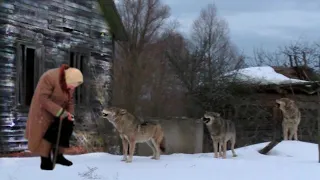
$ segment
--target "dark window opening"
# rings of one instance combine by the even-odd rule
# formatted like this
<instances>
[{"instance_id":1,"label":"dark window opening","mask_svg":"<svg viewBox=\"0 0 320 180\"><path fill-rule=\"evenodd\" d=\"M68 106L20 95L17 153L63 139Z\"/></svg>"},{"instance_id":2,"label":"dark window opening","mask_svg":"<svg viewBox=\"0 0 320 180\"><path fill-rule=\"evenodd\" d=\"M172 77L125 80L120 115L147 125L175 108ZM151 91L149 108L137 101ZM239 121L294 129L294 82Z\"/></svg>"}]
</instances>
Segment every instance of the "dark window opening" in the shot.
<instances>
[{"instance_id":1,"label":"dark window opening","mask_svg":"<svg viewBox=\"0 0 320 180\"><path fill-rule=\"evenodd\" d=\"M35 64L36 66L35 59L35 48L29 47L25 45L20 45L20 50L21 54L17 56L21 58L18 58L20 67L17 67L21 69L18 71L19 75L19 85L18 100L21 105L30 106L34 92L36 86L36 82L37 74L35 70Z\"/></svg>"},{"instance_id":2,"label":"dark window opening","mask_svg":"<svg viewBox=\"0 0 320 180\"><path fill-rule=\"evenodd\" d=\"M74 54L76 53L70 52L69 66L70 65L72 67L74 67Z\"/></svg>"},{"instance_id":3,"label":"dark window opening","mask_svg":"<svg viewBox=\"0 0 320 180\"><path fill-rule=\"evenodd\" d=\"M85 55L79 52L70 52L69 65L70 67L74 67L78 69L83 73L85 72L85 63L87 62L88 56ZM76 104L80 104L85 103L85 89L84 85L80 85L75 91L73 96Z\"/></svg>"},{"instance_id":4,"label":"dark window opening","mask_svg":"<svg viewBox=\"0 0 320 180\"><path fill-rule=\"evenodd\" d=\"M25 73L26 81L26 89L25 102L28 107L31 103L32 98L34 93L35 87L35 61L34 63L35 57L35 49L26 48L26 68Z\"/></svg>"}]
</instances>

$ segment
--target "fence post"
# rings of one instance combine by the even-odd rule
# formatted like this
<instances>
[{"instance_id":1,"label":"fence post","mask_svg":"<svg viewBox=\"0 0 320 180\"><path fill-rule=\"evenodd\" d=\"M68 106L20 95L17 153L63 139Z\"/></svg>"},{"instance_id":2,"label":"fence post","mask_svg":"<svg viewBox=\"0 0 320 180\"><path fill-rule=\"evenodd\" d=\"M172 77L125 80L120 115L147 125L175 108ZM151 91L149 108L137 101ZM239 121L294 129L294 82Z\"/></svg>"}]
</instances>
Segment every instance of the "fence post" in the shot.
<instances>
[{"instance_id":1,"label":"fence post","mask_svg":"<svg viewBox=\"0 0 320 180\"><path fill-rule=\"evenodd\" d=\"M282 141L281 135L282 125L281 127L282 118L282 116L280 121L279 116L278 109L275 105L272 110L273 110L273 119L274 131L274 135L272 140L267 146L260 150L259 149L259 153L264 154L264 155L268 153L270 151L278 144Z\"/></svg>"}]
</instances>

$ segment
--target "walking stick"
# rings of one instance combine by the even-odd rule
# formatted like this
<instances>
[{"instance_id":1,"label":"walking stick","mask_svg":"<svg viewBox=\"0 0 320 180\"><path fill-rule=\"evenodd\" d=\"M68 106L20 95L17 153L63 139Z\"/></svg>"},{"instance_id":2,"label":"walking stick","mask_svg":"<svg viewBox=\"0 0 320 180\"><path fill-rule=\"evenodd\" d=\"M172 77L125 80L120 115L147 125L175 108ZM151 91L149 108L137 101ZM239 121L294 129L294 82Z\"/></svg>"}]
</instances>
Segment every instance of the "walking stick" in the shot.
<instances>
[{"instance_id":1,"label":"walking stick","mask_svg":"<svg viewBox=\"0 0 320 180\"><path fill-rule=\"evenodd\" d=\"M55 167L56 161L59 149L58 150L59 146L60 136L61 136L62 122L63 120L60 119L59 122L59 126L58 130L57 139L56 143L55 148L53 159L53 170Z\"/></svg>"},{"instance_id":2,"label":"walking stick","mask_svg":"<svg viewBox=\"0 0 320 180\"><path fill-rule=\"evenodd\" d=\"M58 155L59 147L61 132L63 119L61 120L59 120L59 125L58 130L57 139L56 143L55 148L53 159L53 169L55 168L57 156ZM75 116L71 115L72 121L74 121L74 117Z\"/></svg>"}]
</instances>

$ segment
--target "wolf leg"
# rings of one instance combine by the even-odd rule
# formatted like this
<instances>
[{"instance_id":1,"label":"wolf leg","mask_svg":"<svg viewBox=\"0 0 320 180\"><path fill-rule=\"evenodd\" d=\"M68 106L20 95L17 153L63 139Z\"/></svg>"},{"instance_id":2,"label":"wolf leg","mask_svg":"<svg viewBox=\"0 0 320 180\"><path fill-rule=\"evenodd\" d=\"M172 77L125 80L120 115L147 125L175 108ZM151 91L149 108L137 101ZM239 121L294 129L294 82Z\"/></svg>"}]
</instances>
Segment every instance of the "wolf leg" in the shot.
<instances>
[{"instance_id":1,"label":"wolf leg","mask_svg":"<svg viewBox=\"0 0 320 180\"><path fill-rule=\"evenodd\" d=\"M227 142L225 139L223 142L223 149L222 147L223 153L223 159L226 159L226 152L227 146Z\"/></svg>"},{"instance_id":2,"label":"wolf leg","mask_svg":"<svg viewBox=\"0 0 320 180\"><path fill-rule=\"evenodd\" d=\"M152 138L151 141L155 149L156 154L155 158L156 160L160 159L160 144L157 144L155 140Z\"/></svg>"},{"instance_id":3,"label":"wolf leg","mask_svg":"<svg viewBox=\"0 0 320 180\"><path fill-rule=\"evenodd\" d=\"M123 157L121 161L126 161L127 159L128 146L128 142L126 138L122 137L121 136L122 141L123 151Z\"/></svg>"},{"instance_id":4,"label":"wolf leg","mask_svg":"<svg viewBox=\"0 0 320 180\"><path fill-rule=\"evenodd\" d=\"M223 157L222 148L222 144L223 143L219 142L218 147L219 147L218 151L219 157Z\"/></svg>"},{"instance_id":5,"label":"wolf leg","mask_svg":"<svg viewBox=\"0 0 320 180\"><path fill-rule=\"evenodd\" d=\"M149 141L146 142L148 146L152 149L153 154L151 159L155 159L156 157L156 153L155 148L152 143L150 139Z\"/></svg>"},{"instance_id":6,"label":"wolf leg","mask_svg":"<svg viewBox=\"0 0 320 180\"><path fill-rule=\"evenodd\" d=\"M214 158L218 158L218 151L217 153L218 147L218 142L213 140L212 139L213 143L213 148L214 154Z\"/></svg>"},{"instance_id":7,"label":"wolf leg","mask_svg":"<svg viewBox=\"0 0 320 180\"><path fill-rule=\"evenodd\" d=\"M293 129L294 133L293 131L294 135L294 140L298 141L298 132L297 134L298 129L298 125L295 125Z\"/></svg>"},{"instance_id":8,"label":"wolf leg","mask_svg":"<svg viewBox=\"0 0 320 180\"><path fill-rule=\"evenodd\" d=\"M293 135L294 137L295 132L293 127L290 127L288 131L289 131L289 140L293 140Z\"/></svg>"},{"instance_id":9,"label":"wolf leg","mask_svg":"<svg viewBox=\"0 0 320 180\"><path fill-rule=\"evenodd\" d=\"M234 148L236 141L236 137L234 136L231 140L231 149L233 156L233 157L237 157L237 153L236 155Z\"/></svg>"},{"instance_id":10,"label":"wolf leg","mask_svg":"<svg viewBox=\"0 0 320 180\"><path fill-rule=\"evenodd\" d=\"M286 126L283 122L282 127L283 125L283 136L284 140L288 140L288 129L287 124Z\"/></svg>"},{"instance_id":11,"label":"wolf leg","mask_svg":"<svg viewBox=\"0 0 320 180\"><path fill-rule=\"evenodd\" d=\"M130 138L129 145L129 157L126 162L129 163L131 163L133 158L133 155L135 150L136 142L134 138Z\"/></svg>"}]
</instances>

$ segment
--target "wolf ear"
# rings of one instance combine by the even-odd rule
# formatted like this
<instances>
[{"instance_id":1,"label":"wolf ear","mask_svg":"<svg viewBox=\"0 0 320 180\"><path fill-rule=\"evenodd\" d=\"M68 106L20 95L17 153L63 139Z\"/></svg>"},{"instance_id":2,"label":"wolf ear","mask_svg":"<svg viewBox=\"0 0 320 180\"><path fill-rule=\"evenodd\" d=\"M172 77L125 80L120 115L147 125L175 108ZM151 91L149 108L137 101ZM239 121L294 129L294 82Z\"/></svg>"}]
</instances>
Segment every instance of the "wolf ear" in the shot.
<instances>
[{"instance_id":1,"label":"wolf ear","mask_svg":"<svg viewBox=\"0 0 320 180\"><path fill-rule=\"evenodd\" d=\"M282 105L280 104L284 104L284 102L278 99L277 98L276 103Z\"/></svg>"},{"instance_id":2,"label":"wolf ear","mask_svg":"<svg viewBox=\"0 0 320 180\"><path fill-rule=\"evenodd\" d=\"M127 113L127 110L123 109L120 109L119 112L119 114L123 115Z\"/></svg>"},{"instance_id":3,"label":"wolf ear","mask_svg":"<svg viewBox=\"0 0 320 180\"><path fill-rule=\"evenodd\" d=\"M292 100L290 100L286 102L286 106L289 107L290 107L294 106L295 102Z\"/></svg>"},{"instance_id":4,"label":"wolf ear","mask_svg":"<svg viewBox=\"0 0 320 180\"><path fill-rule=\"evenodd\" d=\"M216 117L220 117L220 113L214 112L213 111L213 115Z\"/></svg>"}]
</instances>

